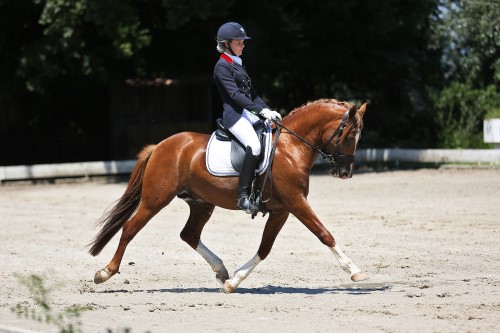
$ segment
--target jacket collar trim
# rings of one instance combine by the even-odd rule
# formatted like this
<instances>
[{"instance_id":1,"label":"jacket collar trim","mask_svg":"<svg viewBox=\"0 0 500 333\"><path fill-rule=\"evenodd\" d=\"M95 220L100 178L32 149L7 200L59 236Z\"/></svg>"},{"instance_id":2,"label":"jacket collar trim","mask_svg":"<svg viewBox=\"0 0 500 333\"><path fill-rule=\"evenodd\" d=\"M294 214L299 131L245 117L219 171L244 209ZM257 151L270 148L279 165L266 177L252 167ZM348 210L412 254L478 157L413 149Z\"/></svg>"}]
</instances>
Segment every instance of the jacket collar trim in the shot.
<instances>
[{"instance_id":1,"label":"jacket collar trim","mask_svg":"<svg viewBox=\"0 0 500 333\"><path fill-rule=\"evenodd\" d=\"M221 54L220 58L225 60L229 63L232 64L234 62L232 58L227 55L223 53L224 54Z\"/></svg>"}]
</instances>

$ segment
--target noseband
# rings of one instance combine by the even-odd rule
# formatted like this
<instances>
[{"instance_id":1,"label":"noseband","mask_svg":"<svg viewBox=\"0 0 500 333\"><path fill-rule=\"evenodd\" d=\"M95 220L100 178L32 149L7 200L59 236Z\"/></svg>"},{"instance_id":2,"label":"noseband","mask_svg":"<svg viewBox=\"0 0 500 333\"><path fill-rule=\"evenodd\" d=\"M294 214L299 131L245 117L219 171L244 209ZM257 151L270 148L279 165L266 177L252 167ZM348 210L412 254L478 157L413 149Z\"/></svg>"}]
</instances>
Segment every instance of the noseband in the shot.
<instances>
[{"instance_id":1,"label":"noseband","mask_svg":"<svg viewBox=\"0 0 500 333\"><path fill-rule=\"evenodd\" d=\"M346 125L349 114L349 109L344 115L341 122L339 126L333 133L326 143L320 148L316 146L311 144L299 135L286 127L279 122L276 122L277 125L283 128L298 139L311 148L321 154L322 158L329 162L334 170L339 174L341 166L349 165L353 163L355 159L355 154L351 155L341 154L338 149L343 132ZM330 154L325 151L326 146L332 142L336 137L332 150Z\"/></svg>"}]
</instances>

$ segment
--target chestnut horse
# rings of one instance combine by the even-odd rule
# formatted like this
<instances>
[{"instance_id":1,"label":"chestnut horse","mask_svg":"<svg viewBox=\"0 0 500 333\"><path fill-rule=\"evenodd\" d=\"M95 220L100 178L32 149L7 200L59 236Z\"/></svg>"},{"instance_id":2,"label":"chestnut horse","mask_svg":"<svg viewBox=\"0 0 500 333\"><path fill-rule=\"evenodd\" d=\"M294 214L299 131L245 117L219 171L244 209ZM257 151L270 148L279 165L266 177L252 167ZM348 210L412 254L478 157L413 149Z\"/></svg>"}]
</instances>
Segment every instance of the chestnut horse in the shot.
<instances>
[{"instance_id":1,"label":"chestnut horse","mask_svg":"<svg viewBox=\"0 0 500 333\"><path fill-rule=\"evenodd\" d=\"M331 234L318 219L307 201L309 186L309 174L319 153L332 164L331 175L344 179L351 178L355 152L361 132L366 104L357 109L345 102L324 99L309 103L293 111L278 124L283 129L278 141L272 166L272 182L266 182L263 198L271 198L266 204L269 214L257 253L230 278L223 261L202 243L200 236L215 207L236 210L236 193L238 177L215 177L208 172L206 164L206 151L209 135L190 132L179 133L167 138L158 144L147 146L140 152L125 192L116 205L104 214L98 223L103 227L91 243L89 253L96 257L119 229L123 228L118 247L112 259L105 268L98 271L94 278L94 283L103 283L118 272L127 245L148 222L154 216L177 196L186 201L190 209L190 215L180 235L181 239L187 243L205 259L216 274L216 278L224 287L225 292L234 292L258 264L267 257L278 234L291 213L299 220L331 250L341 266L355 282L368 278L341 250ZM260 176L257 181L262 186L264 176Z\"/></svg>"}]
</instances>

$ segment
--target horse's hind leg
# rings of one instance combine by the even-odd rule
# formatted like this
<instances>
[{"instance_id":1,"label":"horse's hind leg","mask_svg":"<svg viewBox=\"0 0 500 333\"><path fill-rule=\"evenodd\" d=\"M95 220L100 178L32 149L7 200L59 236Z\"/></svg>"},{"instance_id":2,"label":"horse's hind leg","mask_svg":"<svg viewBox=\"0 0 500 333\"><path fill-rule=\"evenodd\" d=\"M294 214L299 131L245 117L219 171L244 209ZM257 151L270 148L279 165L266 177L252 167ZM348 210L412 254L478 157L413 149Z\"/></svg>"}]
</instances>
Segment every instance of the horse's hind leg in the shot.
<instances>
[{"instance_id":1,"label":"horse's hind leg","mask_svg":"<svg viewBox=\"0 0 500 333\"><path fill-rule=\"evenodd\" d=\"M155 215L176 196L172 194L169 198L165 198L164 204L146 205L144 200L140 205L136 213L132 218L124 224L118 247L112 259L106 267L100 270L95 274L94 281L97 284L105 282L112 276L118 272L125 251L127 246L130 242L137 234L151 219Z\"/></svg>"},{"instance_id":2,"label":"horse's hind leg","mask_svg":"<svg viewBox=\"0 0 500 333\"><path fill-rule=\"evenodd\" d=\"M205 246L200 239L202 231L212 214L215 206L202 200L189 197L184 199L188 204L190 208L190 214L187 222L180 234L181 239L183 240L199 253L209 264L214 272L215 272L217 281L223 284L229 277L228 272L222 260Z\"/></svg>"}]
</instances>

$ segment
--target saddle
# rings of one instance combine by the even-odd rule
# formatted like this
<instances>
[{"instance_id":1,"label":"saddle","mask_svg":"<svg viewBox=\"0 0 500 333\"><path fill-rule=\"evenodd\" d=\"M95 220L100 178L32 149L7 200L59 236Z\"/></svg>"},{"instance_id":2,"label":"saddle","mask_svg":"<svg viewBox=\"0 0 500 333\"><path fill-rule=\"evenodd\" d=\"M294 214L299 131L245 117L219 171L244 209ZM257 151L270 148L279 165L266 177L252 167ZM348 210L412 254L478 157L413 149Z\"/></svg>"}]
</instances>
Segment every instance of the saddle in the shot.
<instances>
[{"instance_id":1,"label":"saddle","mask_svg":"<svg viewBox=\"0 0 500 333\"><path fill-rule=\"evenodd\" d=\"M206 157L206 165L210 174L220 177L237 176L239 175L244 159L246 147L228 130L222 125L222 119L217 119L217 130L212 133L207 146ZM266 172L272 163L272 139L273 131L271 126L261 121L257 121L254 125L255 130L261 143L261 153L259 157L260 161L256 170L256 175L261 175ZM267 210L262 199L261 190L257 189L252 186L251 200L257 204L261 213L266 214ZM252 214L253 219L257 213Z\"/></svg>"},{"instance_id":2,"label":"saddle","mask_svg":"<svg viewBox=\"0 0 500 333\"><path fill-rule=\"evenodd\" d=\"M215 135L217 140L224 142L231 141L230 160L233 167L236 171L240 172L245 154L246 147L227 129L223 126L223 122L221 118L218 118L216 122L217 124L217 130L215 131ZM260 120L253 124L253 127L260 141L262 149L258 159L259 159L259 163L264 159L266 144L264 134L265 126L263 122Z\"/></svg>"},{"instance_id":3,"label":"saddle","mask_svg":"<svg viewBox=\"0 0 500 333\"><path fill-rule=\"evenodd\" d=\"M206 165L210 174L221 177L238 176L240 172L244 157L245 149L241 143L222 125L222 120L217 120L218 129L212 133L207 146L206 155ZM256 125L258 134L260 138L262 148L259 163L256 172L260 175L265 172L270 164L270 154L272 142L272 128L259 121Z\"/></svg>"}]
</instances>

